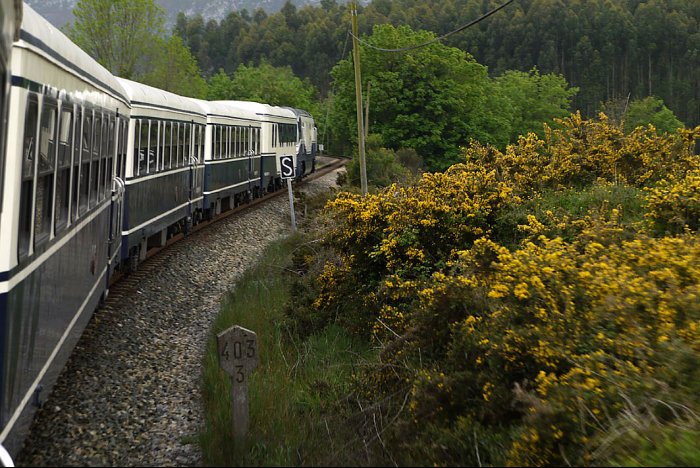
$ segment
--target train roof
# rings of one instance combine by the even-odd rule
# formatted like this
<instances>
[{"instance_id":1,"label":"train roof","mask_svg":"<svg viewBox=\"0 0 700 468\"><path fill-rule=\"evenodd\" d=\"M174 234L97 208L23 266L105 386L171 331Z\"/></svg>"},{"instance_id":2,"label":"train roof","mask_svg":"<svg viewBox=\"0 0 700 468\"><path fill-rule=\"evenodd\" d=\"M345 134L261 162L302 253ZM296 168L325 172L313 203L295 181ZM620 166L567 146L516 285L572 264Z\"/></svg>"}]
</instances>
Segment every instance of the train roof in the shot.
<instances>
[{"instance_id":1,"label":"train roof","mask_svg":"<svg viewBox=\"0 0 700 468\"><path fill-rule=\"evenodd\" d=\"M230 103L242 109L246 109L256 114L262 120L268 120L264 117L288 118L296 120L296 116L290 109L251 101L222 101L225 102Z\"/></svg>"},{"instance_id":2,"label":"train roof","mask_svg":"<svg viewBox=\"0 0 700 468\"><path fill-rule=\"evenodd\" d=\"M262 120L261 117L248 107L238 105L236 101L212 101L196 100L208 115L217 117L238 119L258 122Z\"/></svg>"},{"instance_id":3,"label":"train roof","mask_svg":"<svg viewBox=\"0 0 700 468\"><path fill-rule=\"evenodd\" d=\"M185 97L157 88L130 80L123 78L117 77L118 82L123 86L131 103L132 107L150 108L162 111L176 112L193 115L201 118L205 118L206 114L195 99Z\"/></svg>"},{"instance_id":4,"label":"train roof","mask_svg":"<svg viewBox=\"0 0 700 468\"><path fill-rule=\"evenodd\" d=\"M314 118L312 116L308 111L301 109L286 106L282 108L284 108L289 110L294 113L296 117L302 116L310 118Z\"/></svg>"},{"instance_id":5,"label":"train roof","mask_svg":"<svg viewBox=\"0 0 700 468\"><path fill-rule=\"evenodd\" d=\"M14 44L19 47L28 47L38 49L42 55L59 66L80 77L95 86L99 87L123 100L128 101L125 90L115 78L110 71L101 65L45 19L25 3L21 12L22 20L19 41Z\"/></svg>"}]
</instances>

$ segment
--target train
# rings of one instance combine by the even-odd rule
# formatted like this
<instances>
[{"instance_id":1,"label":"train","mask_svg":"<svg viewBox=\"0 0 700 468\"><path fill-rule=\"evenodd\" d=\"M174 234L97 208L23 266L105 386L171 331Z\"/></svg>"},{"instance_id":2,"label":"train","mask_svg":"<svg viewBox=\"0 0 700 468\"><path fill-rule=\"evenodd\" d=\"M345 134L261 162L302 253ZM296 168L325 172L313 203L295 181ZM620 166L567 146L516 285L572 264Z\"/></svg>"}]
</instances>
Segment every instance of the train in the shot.
<instances>
[{"instance_id":1,"label":"train","mask_svg":"<svg viewBox=\"0 0 700 468\"><path fill-rule=\"evenodd\" d=\"M172 236L189 233L196 225L282 187L280 156L293 156L296 181L316 171L317 131L313 117L306 110L245 101L204 101L178 95L113 75L32 9L16 0L0 0L2 27L0 55L3 84L0 183L0 431L0 444L16 457L28 432L35 412L46 399L89 320L109 292L109 286L116 276L135 271L151 248L163 246Z\"/></svg>"}]
</instances>

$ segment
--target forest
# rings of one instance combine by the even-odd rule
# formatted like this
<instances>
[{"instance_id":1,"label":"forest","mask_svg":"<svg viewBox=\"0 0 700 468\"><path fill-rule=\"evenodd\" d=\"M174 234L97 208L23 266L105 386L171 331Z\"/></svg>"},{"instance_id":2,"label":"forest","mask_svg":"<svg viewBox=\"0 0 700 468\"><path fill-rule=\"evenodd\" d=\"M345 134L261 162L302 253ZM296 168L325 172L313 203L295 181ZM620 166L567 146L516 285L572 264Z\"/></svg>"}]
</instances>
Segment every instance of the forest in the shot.
<instances>
[{"instance_id":1,"label":"forest","mask_svg":"<svg viewBox=\"0 0 700 468\"><path fill-rule=\"evenodd\" d=\"M601 111L631 132L638 124L653 124L660 132L672 132L683 126L691 128L700 122L700 6L692 0L536 0L487 1L375 0L358 8L363 93L369 105L367 125L377 144L393 151L414 150L428 171L443 170L462 160L460 149L478 141L502 149L532 131L542 137L543 126L579 110L584 118L595 118ZM319 141L329 153L352 155L356 145L356 121L349 5L333 0L322 0L320 5L298 8L288 1L278 13L233 11L223 20L205 22L201 15L179 15L172 31L166 31L164 12L152 1L80 0L74 11L75 21L65 29L71 38L115 74L180 94L199 98L252 100L307 109L314 115L319 129ZM501 5L501 10L468 28L461 28ZM400 47L412 48L403 52L380 51Z\"/></svg>"},{"instance_id":2,"label":"forest","mask_svg":"<svg viewBox=\"0 0 700 468\"><path fill-rule=\"evenodd\" d=\"M541 74L562 74L571 86L580 88L572 103L572 110L581 110L584 117L595 115L603 103L618 99L640 99L650 95L659 98L688 126L700 124L700 4L694 0L517 0L496 14L471 28L449 37L444 43L468 52L494 76L513 70L527 72L536 66ZM350 24L348 6L333 0L323 0L318 7L309 6L298 9L288 2L279 13L269 15L260 10L251 14L246 11L231 13L224 21L204 23L201 17L179 16L174 32L180 36L195 56L205 76L211 76L221 68L231 75L240 64L258 64L264 60L277 67L290 66L296 75L311 82L325 98L332 89L331 69L340 60L347 57L351 44L348 39ZM361 35L369 35L377 24L408 25L412 30L425 30L441 35L454 30L504 2L475 0L374 0L365 7L358 7L359 29Z\"/></svg>"}]
</instances>

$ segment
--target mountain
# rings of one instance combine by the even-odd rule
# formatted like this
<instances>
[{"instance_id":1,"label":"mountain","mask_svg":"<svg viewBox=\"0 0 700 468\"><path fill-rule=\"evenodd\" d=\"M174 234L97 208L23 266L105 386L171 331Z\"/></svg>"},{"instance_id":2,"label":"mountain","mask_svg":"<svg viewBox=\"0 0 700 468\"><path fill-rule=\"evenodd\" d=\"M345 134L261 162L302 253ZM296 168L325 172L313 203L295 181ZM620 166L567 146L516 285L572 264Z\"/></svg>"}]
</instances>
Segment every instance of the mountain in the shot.
<instances>
[{"instance_id":1,"label":"mountain","mask_svg":"<svg viewBox=\"0 0 700 468\"><path fill-rule=\"evenodd\" d=\"M273 13L281 10L287 0L200 0L196 1L188 0L155 0L166 10L167 24L168 29L174 25L178 13L182 11L188 16L202 14L205 20L220 20L233 10L239 11L245 9L252 13L260 7L268 13ZM72 10L79 0L25 0L31 7L55 26L60 28L73 20ZM319 5L321 0L291 0L298 8L306 5Z\"/></svg>"}]
</instances>

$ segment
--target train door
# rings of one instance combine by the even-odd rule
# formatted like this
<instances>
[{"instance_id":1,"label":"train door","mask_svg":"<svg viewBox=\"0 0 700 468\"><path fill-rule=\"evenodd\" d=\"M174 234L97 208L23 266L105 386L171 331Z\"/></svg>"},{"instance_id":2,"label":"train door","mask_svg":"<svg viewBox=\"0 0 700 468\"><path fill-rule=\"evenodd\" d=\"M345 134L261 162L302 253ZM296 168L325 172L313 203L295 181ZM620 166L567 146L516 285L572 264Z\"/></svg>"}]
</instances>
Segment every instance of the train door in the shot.
<instances>
[{"instance_id":1,"label":"train door","mask_svg":"<svg viewBox=\"0 0 700 468\"><path fill-rule=\"evenodd\" d=\"M109 116L108 129L110 137L110 142L109 151L117 155L112 166L112 185L110 227L108 247L109 265L108 271L107 286L109 286L110 276L121 262L122 231L124 203L126 169L127 133L128 121L121 117L115 117Z\"/></svg>"},{"instance_id":2,"label":"train door","mask_svg":"<svg viewBox=\"0 0 700 468\"><path fill-rule=\"evenodd\" d=\"M190 210L187 222L186 232L190 230L191 225L199 223L201 211L198 211L198 205L195 205L195 200L199 200L202 196L204 171L203 167L204 161L204 139L205 126L192 122L186 134L190 136L184 145L188 149L186 153L186 157L189 163L189 192Z\"/></svg>"},{"instance_id":3,"label":"train door","mask_svg":"<svg viewBox=\"0 0 700 468\"><path fill-rule=\"evenodd\" d=\"M252 126L242 127L243 150L248 160L248 177L250 198L255 198L257 195L258 180L257 182L258 167L254 165L255 158L252 149Z\"/></svg>"}]
</instances>

